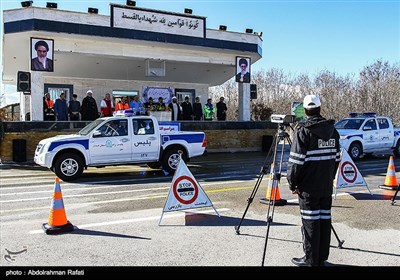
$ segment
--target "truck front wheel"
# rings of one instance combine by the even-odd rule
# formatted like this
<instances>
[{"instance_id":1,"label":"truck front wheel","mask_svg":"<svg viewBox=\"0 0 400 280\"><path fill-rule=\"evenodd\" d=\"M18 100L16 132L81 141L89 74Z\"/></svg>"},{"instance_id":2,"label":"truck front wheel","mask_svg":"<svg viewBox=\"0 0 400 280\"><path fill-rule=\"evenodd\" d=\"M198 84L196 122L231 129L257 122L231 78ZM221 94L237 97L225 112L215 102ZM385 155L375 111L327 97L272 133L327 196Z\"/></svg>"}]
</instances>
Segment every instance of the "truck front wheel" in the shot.
<instances>
[{"instance_id":1,"label":"truck front wheel","mask_svg":"<svg viewBox=\"0 0 400 280\"><path fill-rule=\"evenodd\" d=\"M349 154L352 159L355 160L359 159L362 153L362 149L360 144L358 143L352 143L349 148Z\"/></svg>"},{"instance_id":2,"label":"truck front wheel","mask_svg":"<svg viewBox=\"0 0 400 280\"><path fill-rule=\"evenodd\" d=\"M163 169L168 172L168 173L173 174L177 168L178 165L180 160L180 155L182 156L182 160L187 161L187 157L185 152L181 149L173 149L166 151L163 157L162 164Z\"/></svg>"},{"instance_id":3,"label":"truck front wheel","mask_svg":"<svg viewBox=\"0 0 400 280\"><path fill-rule=\"evenodd\" d=\"M70 181L74 180L78 178L82 175L83 171L83 161L79 155L73 153L65 154L67 153L60 155L56 160L54 166L54 171L55 173L61 180L66 181Z\"/></svg>"},{"instance_id":4,"label":"truck front wheel","mask_svg":"<svg viewBox=\"0 0 400 280\"><path fill-rule=\"evenodd\" d=\"M400 157L400 141L399 139L395 147L394 152L394 153L396 157Z\"/></svg>"}]
</instances>

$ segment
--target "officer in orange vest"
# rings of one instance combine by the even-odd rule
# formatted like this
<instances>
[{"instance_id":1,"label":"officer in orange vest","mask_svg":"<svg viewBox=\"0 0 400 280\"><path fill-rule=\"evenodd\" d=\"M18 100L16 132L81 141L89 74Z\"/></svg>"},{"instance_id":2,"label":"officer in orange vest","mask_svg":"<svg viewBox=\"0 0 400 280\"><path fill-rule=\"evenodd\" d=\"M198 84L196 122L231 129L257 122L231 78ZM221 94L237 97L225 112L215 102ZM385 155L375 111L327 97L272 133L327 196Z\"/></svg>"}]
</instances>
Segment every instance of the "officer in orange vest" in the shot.
<instances>
[{"instance_id":1,"label":"officer in orange vest","mask_svg":"<svg viewBox=\"0 0 400 280\"><path fill-rule=\"evenodd\" d=\"M128 103L125 101L127 101L126 97L122 97L122 100L117 103L115 109L116 111L128 109L130 108Z\"/></svg>"},{"instance_id":2,"label":"officer in orange vest","mask_svg":"<svg viewBox=\"0 0 400 280\"><path fill-rule=\"evenodd\" d=\"M55 121L54 103L50 98L50 94L48 93L46 93L44 99L44 104L43 102L44 108L44 121Z\"/></svg>"}]
</instances>

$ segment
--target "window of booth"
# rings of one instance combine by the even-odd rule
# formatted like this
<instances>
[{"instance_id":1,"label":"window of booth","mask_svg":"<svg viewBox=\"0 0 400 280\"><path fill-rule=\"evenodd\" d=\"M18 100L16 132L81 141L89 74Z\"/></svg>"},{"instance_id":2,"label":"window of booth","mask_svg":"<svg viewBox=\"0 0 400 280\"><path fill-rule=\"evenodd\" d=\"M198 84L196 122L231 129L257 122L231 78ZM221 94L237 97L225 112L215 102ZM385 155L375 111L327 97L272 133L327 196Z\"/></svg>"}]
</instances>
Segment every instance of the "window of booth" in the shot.
<instances>
[{"instance_id":1,"label":"window of booth","mask_svg":"<svg viewBox=\"0 0 400 280\"><path fill-rule=\"evenodd\" d=\"M127 99L127 103L129 104L132 99L133 101L133 96L137 95L140 93L137 91L129 91L113 90L112 93L113 100L114 104L116 104L120 101L122 97L126 97Z\"/></svg>"},{"instance_id":2,"label":"window of booth","mask_svg":"<svg viewBox=\"0 0 400 280\"><path fill-rule=\"evenodd\" d=\"M177 98L178 105L179 104L181 104L184 100L187 95L192 105L195 101L195 90L193 89L175 89L175 95Z\"/></svg>"},{"instance_id":3,"label":"window of booth","mask_svg":"<svg viewBox=\"0 0 400 280\"><path fill-rule=\"evenodd\" d=\"M72 100L73 89L73 85L61 84L44 84L44 93L49 93L52 101L55 102L56 99L59 98L60 94L63 92L67 93L65 94L67 102L68 104L68 101Z\"/></svg>"}]
</instances>

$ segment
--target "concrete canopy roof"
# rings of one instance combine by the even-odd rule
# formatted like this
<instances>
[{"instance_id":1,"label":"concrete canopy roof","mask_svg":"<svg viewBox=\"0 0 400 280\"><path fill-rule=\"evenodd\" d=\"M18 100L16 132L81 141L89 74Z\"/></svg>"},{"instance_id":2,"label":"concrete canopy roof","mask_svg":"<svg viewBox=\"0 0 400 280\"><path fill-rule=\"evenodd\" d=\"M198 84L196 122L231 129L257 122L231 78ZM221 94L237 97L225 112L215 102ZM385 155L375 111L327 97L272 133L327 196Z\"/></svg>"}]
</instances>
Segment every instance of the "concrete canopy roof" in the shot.
<instances>
[{"instance_id":1,"label":"concrete canopy roof","mask_svg":"<svg viewBox=\"0 0 400 280\"><path fill-rule=\"evenodd\" d=\"M196 37L192 43L186 44L173 37L163 41L159 39L162 35L151 32L140 37L133 38L128 36L103 36L113 28L104 25L109 22L109 17L100 15L90 15L90 17L100 17L92 29L94 36L82 31L82 27L93 26L86 23L67 23L62 21L65 17L78 16L82 18L87 18L88 14L49 9L37 8L29 8L4 11L3 66L3 83L8 84L16 84L17 71L30 71L30 37L54 39L54 72L43 72L43 76L83 78L150 81L207 84L211 86L220 85L234 76L236 71L236 56L250 57L253 63L261 58L261 40L257 35L236 33L216 30L206 30L206 37L201 41ZM157 62L165 61L165 76L146 75L146 64L148 59ZM132 34L131 30L125 34ZM220 40L215 38L221 38L226 40ZM196 42L203 44L199 46Z\"/></svg>"}]
</instances>

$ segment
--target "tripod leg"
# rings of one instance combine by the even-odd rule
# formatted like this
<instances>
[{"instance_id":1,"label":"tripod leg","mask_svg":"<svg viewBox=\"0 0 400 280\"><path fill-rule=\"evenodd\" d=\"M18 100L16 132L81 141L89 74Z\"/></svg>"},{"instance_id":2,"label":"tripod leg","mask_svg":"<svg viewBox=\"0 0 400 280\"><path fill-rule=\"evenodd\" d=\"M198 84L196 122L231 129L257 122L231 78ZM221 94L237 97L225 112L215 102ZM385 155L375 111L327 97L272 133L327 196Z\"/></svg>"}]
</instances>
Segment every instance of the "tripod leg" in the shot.
<instances>
[{"instance_id":1,"label":"tripod leg","mask_svg":"<svg viewBox=\"0 0 400 280\"><path fill-rule=\"evenodd\" d=\"M392 201L391 204L392 205L396 204L395 203L395 199L398 193L400 188L400 184L399 184L395 193L393 196L394 197L390 200Z\"/></svg>"},{"instance_id":2,"label":"tripod leg","mask_svg":"<svg viewBox=\"0 0 400 280\"><path fill-rule=\"evenodd\" d=\"M265 242L264 247L262 261L261 266L264 266L266 253L267 245L269 234L270 225L272 221L272 217L270 215L267 219L267 229L265 238Z\"/></svg>"},{"instance_id":3,"label":"tripod leg","mask_svg":"<svg viewBox=\"0 0 400 280\"><path fill-rule=\"evenodd\" d=\"M266 253L267 246L269 234L270 226L273 220L274 211L275 205L275 199L270 199L268 204L267 217L267 229L265 239L264 249L263 252L262 262L261 266L264 266ZM279 177L280 179L280 175L279 173ZM275 176L275 175L276 174L272 175ZM272 213L271 215L269 214ZM275 193L274 195L276 195Z\"/></svg>"},{"instance_id":4,"label":"tripod leg","mask_svg":"<svg viewBox=\"0 0 400 280\"><path fill-rule=\"evenodd\" d=\"M250 205L253 201L254 198L263 179L264 174L267 173L266 168L275 162L277 144L279 143L278 135L276 135L274 139L270 149L262 167L256 183L249 198L247 199L248 203L245 210L239 223L239 225L235 226L235 228L236 234L240 234L240 227L248 210Z\"/></svg>"},{"instance_id":5,"label":"tripod leg","mask_svg":"<svg viewBox=\"0 0 400 280\"><path fill-rule=\"evenodd\" d=\"M343 248L342 246L344 242L344 240L341 241L338 236L332 224L331 227L331 228L338 242L338 247L339 249Z\"/></svg>"},{"instance_id":6,"label":"tripod leg","mask_svg":"<svg viewBox=\"0 0 400 280\"><path fill-rule=\"evenodd\" d=\"M240 227L250 206L251 202L252 203L255 196L260 185L262 181L265 170L265 167L263 167L251 194L247 201L248 201L248 203L245 210L239 223L239 225L235 226L235 228L236 234L240 234Z\"/></svg>"}]
</instances>

